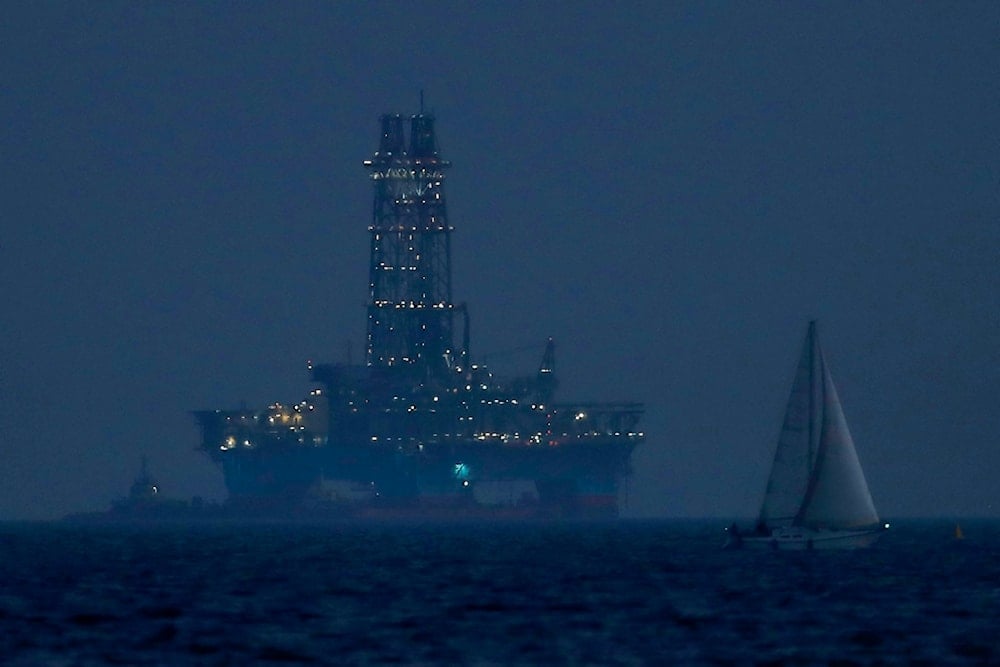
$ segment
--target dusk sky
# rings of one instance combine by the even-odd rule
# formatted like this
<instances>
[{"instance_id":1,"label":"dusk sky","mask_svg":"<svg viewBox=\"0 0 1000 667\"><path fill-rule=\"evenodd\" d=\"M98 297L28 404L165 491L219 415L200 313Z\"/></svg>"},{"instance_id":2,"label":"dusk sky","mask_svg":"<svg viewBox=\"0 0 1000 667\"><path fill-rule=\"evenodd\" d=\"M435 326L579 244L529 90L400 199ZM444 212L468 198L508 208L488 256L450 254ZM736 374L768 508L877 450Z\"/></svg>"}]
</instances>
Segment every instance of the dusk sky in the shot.
<instances>
[{"instance_id":1,"label":"dusk sky","mask_svg":"<svg viewBox=\"0 0 1000 667\"><path fill-rule=\"evenodd\" d=\"M0 519L55 518L72 511L98 510L126 492L145 455L165 495L224 499L221 474L202 453L192 410L299 401L311 388L305 362L359 360L365 331L371 186L361 162L377 148L379 114L418 112L420 93L436 116L440 152L453 163L446 185L453 240L454 293L471 312L472 351L502 376L534 372L548 335L556 340L561 400L645 402L647 442L635 451L628 516L725 517L757 514L806 324L815 318L875 503L882 517L1000 515L1000 3L328 2L20 2L5 6L0 43Z\"/></svg>"}]
</instances>

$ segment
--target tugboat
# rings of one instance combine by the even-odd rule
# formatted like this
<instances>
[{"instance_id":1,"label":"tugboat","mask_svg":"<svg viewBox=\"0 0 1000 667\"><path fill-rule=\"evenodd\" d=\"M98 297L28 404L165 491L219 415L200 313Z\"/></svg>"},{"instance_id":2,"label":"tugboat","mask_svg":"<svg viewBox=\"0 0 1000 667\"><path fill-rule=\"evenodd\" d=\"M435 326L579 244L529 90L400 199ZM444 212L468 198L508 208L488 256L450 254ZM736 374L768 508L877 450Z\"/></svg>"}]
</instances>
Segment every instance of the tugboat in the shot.
<instances>
[{"instance_id":1,"label":"tugboat","mask_svg":"<svg viewBox=\"0 0 1000 667\"><path fill-rule=\"evenodd\" d=\"M142 456L140 472L133 482L127 496L113 501L111 511L118 514L150 511L165 501L159 497L159 487L156 481L149 473L147 457Z\"/></svg>"},{"instance_id":2,"label":"tugboat","mask_svg":"<svg viewBox=\"0 0 1000 667\"><path fill-rule=\"evenodd\" d=\"M111 523L128 522L143 523L159 521L184 521L215 516L211 507L206 506L198 496L189 501L163 497L158 483L149 471L147 459L143 456L139 472L130 487L128 495L112 501L109 509L104 511L70 514L64 518L69 521L80 521L98 523Z\"/></svg>"}]
</instances>

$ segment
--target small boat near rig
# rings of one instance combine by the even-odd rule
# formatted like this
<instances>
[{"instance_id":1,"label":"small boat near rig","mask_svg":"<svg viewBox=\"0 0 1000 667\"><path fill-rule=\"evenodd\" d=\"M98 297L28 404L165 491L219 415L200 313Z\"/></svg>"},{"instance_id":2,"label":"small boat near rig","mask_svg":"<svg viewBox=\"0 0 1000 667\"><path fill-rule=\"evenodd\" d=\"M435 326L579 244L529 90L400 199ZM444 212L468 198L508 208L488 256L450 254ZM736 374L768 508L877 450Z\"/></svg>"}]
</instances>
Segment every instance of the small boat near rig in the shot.
<instances>
[{"instance_id":1,"label":"small boat near rig","mask_svg":"<svg viewBox=\"0 0 1000 667\"><path fill-rule=\"evenodd\" d=\"M757 524L751 532L741 532L735 524L729 530L727 548L760 547L779 549L859 548L871 545L888 526L880 523L831 375L820 346L815 322L810 322L792 388Z\"/></svg>"},{"instance_id":2,"label":"small boat near rig","mask_svg":"<svg viewBox=\"0 0 1000 667\"><path fill-rule=\"evenodd\" d=\"M205 410L194 412L201 431L201 449L222 468L228 492L227 510L279 516L316 513L353 518L612 517L618 515L620 490L630 471L630 455L644 437L638 426L644 407L639 403L570 403L558 401L554 341L539 341L540 364L528 376L503 380L471 357L469 315L466 305L453 303L450 234L444 185L449 162L439 155L433 116L422 113L408 117L397 114L382 115L379 148L365 164L374 188L373 218L369 227L369 292L364 363L309 365L313 386L304 400L257 409Z\"/></svg>"}]
</instances>

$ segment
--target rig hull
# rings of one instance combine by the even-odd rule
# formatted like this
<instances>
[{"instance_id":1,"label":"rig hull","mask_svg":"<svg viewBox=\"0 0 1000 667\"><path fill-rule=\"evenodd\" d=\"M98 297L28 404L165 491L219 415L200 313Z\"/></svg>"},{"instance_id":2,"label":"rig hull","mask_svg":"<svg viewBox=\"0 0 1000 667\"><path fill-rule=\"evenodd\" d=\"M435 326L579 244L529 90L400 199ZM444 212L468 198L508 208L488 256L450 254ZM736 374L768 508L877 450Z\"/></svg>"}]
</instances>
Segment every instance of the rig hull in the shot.
<instances>
[{"instance_id":1,"label":"rig hull","mask_svg":"<svg viewBox=\"0 0 1000 667\"><path fill-rule=\"evenodd\" d=\"M549 444L510 445L473 439L449 443L416 443L405 446L380 446L369 443L309 445L261 435L241 449L219 449L214 457L222 469L229 496L229 506L255 512L296 514L305 511L345 517L463 517L478 516L500 518L612 518L618 516L631 455L639 437L591 437L578 441ZM204 419L226 421L219 413L206 413Z\"/></svg>"}]
</instances>

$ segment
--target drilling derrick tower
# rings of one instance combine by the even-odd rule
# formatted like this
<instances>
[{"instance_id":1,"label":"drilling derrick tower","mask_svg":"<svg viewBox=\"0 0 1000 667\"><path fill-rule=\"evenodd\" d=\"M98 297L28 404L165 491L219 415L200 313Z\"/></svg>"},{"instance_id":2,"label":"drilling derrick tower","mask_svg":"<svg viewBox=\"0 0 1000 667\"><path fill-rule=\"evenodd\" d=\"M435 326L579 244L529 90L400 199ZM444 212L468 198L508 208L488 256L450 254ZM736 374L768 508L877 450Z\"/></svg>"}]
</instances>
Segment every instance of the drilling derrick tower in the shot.
<instances>
[{"instance_id":1,"label":"drilling derrick tower","mask_svg":"<svg viewBox=\"0 0 1000 667\"><path fill-rule=\"evenodd\" d=\"M398 114L381 116L381 137L378 149L372 158L364 162L374 185L373 217L370 227L370 259L366 362L371 367L393 367L421 379L441 379L467 350L454 350L453 328L456 308L452 300L450 235L453 230L448 221L444 189L445 171L451 164L439 156L432 116L421 113L407 119Z\"/></svg>"}]
</instances>

